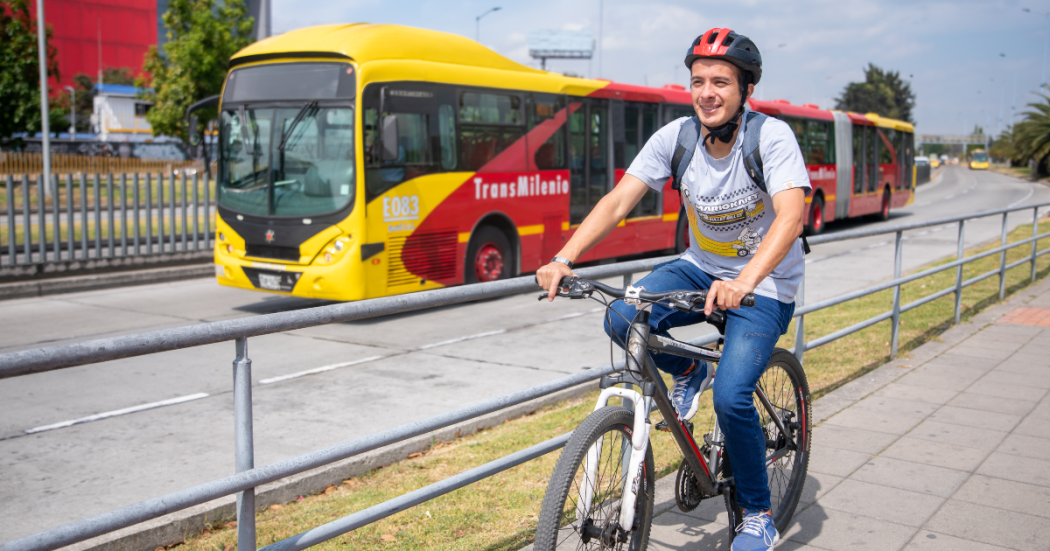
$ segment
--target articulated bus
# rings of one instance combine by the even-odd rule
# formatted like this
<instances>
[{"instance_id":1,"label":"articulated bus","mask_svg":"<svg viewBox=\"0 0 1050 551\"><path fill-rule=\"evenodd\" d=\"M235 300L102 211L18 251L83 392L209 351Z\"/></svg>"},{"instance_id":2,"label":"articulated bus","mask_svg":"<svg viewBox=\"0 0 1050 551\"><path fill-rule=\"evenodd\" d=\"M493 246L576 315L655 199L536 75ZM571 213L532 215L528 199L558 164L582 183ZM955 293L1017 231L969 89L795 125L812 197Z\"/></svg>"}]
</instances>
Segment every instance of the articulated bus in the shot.
<instances>
[{"instance_id":1,"label":"articulated bus","mask_svg":"<svg viewBox=\"0 0 1050 551\"><path fill-rule=\"evenodd\" d=\"M660 126L693 113L689 92L679 85L651 88L564 76L521 66L461 36L391 25L350 24L304 28L255 43L234 55L220 101L216 276L221 285L322 299L356 300L503 278L534 271L556 254L601 197L614 187L646 141ZM790 122L805 154L815 192L809 199L810 232L819 232L828 220L870 214L885 215L912 200L912 126L871 115L832 112L778 101L750 101L750 107ZM688 242L687 222L670 182L659 194L651 190L606 240L578 260L584 262L657 251L683 251Z\"/></svg>"}]
</instances>

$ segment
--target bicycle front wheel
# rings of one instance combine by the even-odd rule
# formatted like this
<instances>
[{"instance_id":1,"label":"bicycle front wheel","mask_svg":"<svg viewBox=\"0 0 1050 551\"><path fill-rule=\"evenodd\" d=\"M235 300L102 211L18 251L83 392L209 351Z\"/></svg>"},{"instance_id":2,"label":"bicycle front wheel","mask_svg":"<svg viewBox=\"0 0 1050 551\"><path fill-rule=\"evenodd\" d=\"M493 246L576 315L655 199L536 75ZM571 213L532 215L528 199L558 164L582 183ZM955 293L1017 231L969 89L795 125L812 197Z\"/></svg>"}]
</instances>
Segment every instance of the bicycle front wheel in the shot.
<instances>
[{"instance_id":1,"label":"bicycle front wheel","mask_svg":"<svg viewBox=\"0 0 1050 551\"><path fill-rule=\"evenodd\" d=\"M623 491L628 480L624 471L629 457L634 413L625 407L604 407L591 414L574 432L558 460L548 486L539 517L534 550L541 551L588 549L642 551L647 547L654 506L655 481L654 462L651 447L647 446L645 459L642 464L643 474L638 488L633 527L623 527L626 535L618 529Z\"/></svg>"},{"instance_id":2,"label":"bicycle front wheel","mask_svg":"<svg viewBox=\"0 0 1050 551\"><path fill-rule=\"evenodd\" d=\"M797 506L807 476L811 433L811 409L808 383L801 365L794 355L783 349L775 349L758 383L787 429L787 434L782 433L756 395L755 404L767 442L767 474L771 497L772 513L778 530L784 533Z\"/></svg>"}]
</instances>

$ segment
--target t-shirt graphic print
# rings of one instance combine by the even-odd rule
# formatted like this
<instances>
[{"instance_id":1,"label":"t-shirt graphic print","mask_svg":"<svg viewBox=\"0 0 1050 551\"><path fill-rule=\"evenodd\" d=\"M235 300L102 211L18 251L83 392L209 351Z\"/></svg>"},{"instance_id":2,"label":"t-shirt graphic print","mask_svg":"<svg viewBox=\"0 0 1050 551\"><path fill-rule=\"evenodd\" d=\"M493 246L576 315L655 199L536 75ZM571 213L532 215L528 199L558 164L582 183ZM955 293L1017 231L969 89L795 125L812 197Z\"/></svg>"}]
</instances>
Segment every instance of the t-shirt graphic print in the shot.
<instances>
[{"instance_id":1,"label":"t-shirt graphic print","mask_svg":"<svg viewBox=\"0 0 1050 551\"><path fill-rule=\"evenodd\" d=\"M744 129L740 130L730 155L714 160L700 141L682 178L682 196L690 229L690 246L682 257L711 275L721 279L734 279L759 248L775 218L771 196L788 189L802 188L809 194L811 187L800 149L791 128L782 121L770 117L761 128L760 144L768 193L761 190L749 177L743 162L742 146ZM671 174L670 162L677 144L679 128L690 119L682 118L668 124L654 134L632 162L626 173L639 178L655 190L662 190ZM804 256L800 243L796 243L778 267L754 289L756 293L787 303L793 302L804 271Z\"/></svg>"}]
</instances>

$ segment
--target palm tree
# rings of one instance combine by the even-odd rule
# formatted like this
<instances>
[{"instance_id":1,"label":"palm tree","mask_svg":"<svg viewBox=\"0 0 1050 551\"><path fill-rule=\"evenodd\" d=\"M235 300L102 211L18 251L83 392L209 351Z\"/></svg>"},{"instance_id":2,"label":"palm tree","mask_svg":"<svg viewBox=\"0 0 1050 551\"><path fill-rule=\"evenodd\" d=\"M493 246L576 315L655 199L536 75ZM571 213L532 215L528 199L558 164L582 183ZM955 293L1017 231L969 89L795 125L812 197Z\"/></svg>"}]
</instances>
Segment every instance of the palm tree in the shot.
<instances>
[{"instance_id":1,"label":"palm tree","mask_svg":"<svg viewBox=\"0 0 1050 551\"><path fill-rule=\"evenodd\" d=\"M1017 154L1025 160L1034 159L1041 165L1050 154L1050 96L1043 94L1037 94L1044 100L1040 102L1027 104L1030 110L1024 113L1024 120L1016 125L1014 132L1014 147ZM1050 85L1043 84L1043 87L1050 91Z\"/></svg>"}]
</instances>

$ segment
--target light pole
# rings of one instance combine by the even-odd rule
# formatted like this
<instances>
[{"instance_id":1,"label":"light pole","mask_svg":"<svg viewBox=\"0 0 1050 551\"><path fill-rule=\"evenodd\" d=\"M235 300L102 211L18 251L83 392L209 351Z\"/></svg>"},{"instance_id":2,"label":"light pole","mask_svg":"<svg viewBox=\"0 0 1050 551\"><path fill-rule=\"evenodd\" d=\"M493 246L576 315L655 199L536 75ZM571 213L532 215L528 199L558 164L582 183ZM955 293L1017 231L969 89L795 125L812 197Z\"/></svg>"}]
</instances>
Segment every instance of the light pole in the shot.
<instances>
[{"instance_id":1,"label":"light pole","mask_svg":"<svg viewBox=\"0 0 1050 551\"><path fill-rule=\"evenodd\" d=\"M42 155L43 189L45 196L50 195L50 157L49 120L47 70L46 58L47 54L46 45L44 7L43 0L37 0L38 53L39 57L41 119L42 127Z\"/></svg>"},{"instance_id":2,"label":"light pole","mask_svg":"<svg viewBox=\"0 0 1050 551\"><path fill-rule=\"evenodd\" d=\"M480 43L480 20L485 16L493 12L498 11L502 8L500 7L494 7L481 14L476 17L476 41Z\"/></svg>"},{"instance_id":3,"label":"light pole","mask_svg":"<svg viewBox=\"0 0 1050 551\"><path fill-rule=\"evenodd\" d=\"M76 126L76 114L75 91L74 87L68 86L63 87L70 92L71 96L70 106L71 120L71 124L69 132L71 141L75 140Z\"/></svg>"}]
</instances>

